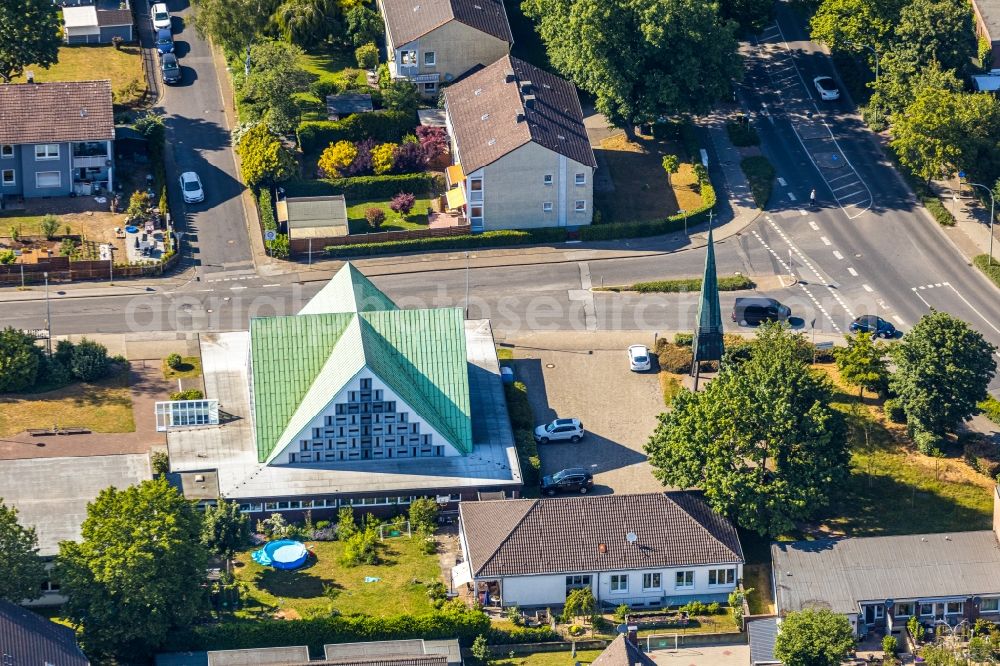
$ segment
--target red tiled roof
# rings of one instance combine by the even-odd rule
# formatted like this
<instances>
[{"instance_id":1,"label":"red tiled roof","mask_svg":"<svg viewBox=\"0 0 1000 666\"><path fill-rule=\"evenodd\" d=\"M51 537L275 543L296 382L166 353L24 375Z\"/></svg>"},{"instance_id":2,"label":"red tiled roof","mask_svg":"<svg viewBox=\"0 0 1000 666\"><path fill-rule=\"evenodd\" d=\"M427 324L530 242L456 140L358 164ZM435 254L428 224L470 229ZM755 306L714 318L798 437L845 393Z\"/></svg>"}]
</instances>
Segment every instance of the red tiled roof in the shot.
<instances>
[{"instance_id":1,"label":"red tiled roof","mask_svg":"<svg viewBox=\"0 0 1000 666\"><path fill-rule=\"evenodd\" d=\"M0 144L24 144L111 140L115 137L111 84L106 81L95 81L29 83L0 85Z\"/></svg>"}]
</instances>

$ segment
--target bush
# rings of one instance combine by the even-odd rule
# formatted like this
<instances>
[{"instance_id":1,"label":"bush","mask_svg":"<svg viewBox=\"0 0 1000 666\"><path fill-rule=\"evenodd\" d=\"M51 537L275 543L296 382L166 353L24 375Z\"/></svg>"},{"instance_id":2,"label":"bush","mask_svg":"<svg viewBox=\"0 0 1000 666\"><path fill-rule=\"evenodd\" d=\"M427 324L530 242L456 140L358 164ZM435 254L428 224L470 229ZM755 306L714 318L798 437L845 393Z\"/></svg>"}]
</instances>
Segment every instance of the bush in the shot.
<instances>
[{"instance_id":1,"label":"bush","mask_svg":"<svg viewBox=\"0 0 1000 666\"><path fill-rule=\"evenodd\" d=\"M409 519L411 527L414 530L422 528L433 531L439 510L437 503L432 498L418 498L412 502L409 508Z\"/></svg>"},{"instance_id":2,"label":"bush","mask_svg":"<svg viewBox=\"0 0 1000 666\"><path fill-rule=\"evenodd\" d=\"M486 635L488 643L494 645L504 645L558 641L561 637L548 627L516 627L503 629L491 627Z\"/></svg>"},{"instance_id":3,"label":"bush","mask_svg":"<svg viewBox=\"0 0 1000 666\"><path fill-rule=\"evenodd\" d=\"M926 455L935 456L941 455L941 446L942 440L937 434L927 431L920 430L913 433L913 441L918 451Z\"/></svg>"},{"instance_id":4,"label":"bush","mask_svg":"<svg viewBox=\"0 0 1000 666\"><path fill-rule=\"evenodd\" d=\"M271 192L269 188L264 188L259 192L258 199L258 205L261 224L264 230L277 230L278 227L275 215Z\"/></svg>"},{"instance_id":5,"label":"bush","mask_svg":"<svg viewBox=\"0 0 1000 666\"><path fill-rule=\"evenodd\" d=\"M988 255L984 254L974 257L974 264L995 284L1000 288L1000 260L995 257L991 265Z\"/></svg>"},{"instance_id":6,"label":"bush","mask_svg":"<svg viewBox=\"0 0 1000 666\"><path fill-rule=\"evenodd\" d=\"M660 370L676 374L683 374L689 372L691 368L693 360L693 354L692 347L668 343L662 339L658 343L656 352L658 357ZM665 344L658 344L662 342Z\"/></svg>"},{"instance_id":7,"label":"bush","mask_svg":"<svg viewBox=\"0 0 1000 666\"><path fill-rule=\"evenodd\" d=\"M701 139L697 128L691 120L685 120L680 124L679 133L679 138L690 160L695 160L700 158Z\"/></svg>"},{"instance_id":8,"label":"bush","mask_svg":"<svg viewBox=\"0 0 1000 666\"><path fill-rule=\"evenodd\" d=\"M970 467L994 480L1000 472L1000 457L996 445L984 439L978 437L966 444L963 449L963 457Z\"/></svg>"},{"instance_id":9,"label":"bush","mask_svg":"<svg viewBox=\"0 0 1000 666\"><path fill-rule=\"evenodd\" d=\"M884 636L882 643L882 648L886 656L891 656L896 654L898 645L897 644L897 640L892 634Z\"/></svg>"},{"instance_id":10,"label":"bush","mask_svg":"<svg viewBox=\"0 0 1000 666\"><path fill-rule=\"evenodd\" d=\"M627 618L631 611L630 607L626 604L621 604L616 607L614 614L614 618L617 622L622 623L626 622Z\"/></svg>"},{"instance_id":11,"label":"bush","mask_svg":"<svg viewBox=\"0 0 1000 666\"><path fill-rule=\"evenodd\" d=\"M883 409L886 416L892 423L902 424L906 422L905 410L899 401L895 399L888 399L884 401Z\"/></svg>"},{"instance_id":12,"label":"bush","mask_svg":"<svg viewBox=\"0 0 1000 666\"><path fill-rule=\"evenodd\" d=\"M744 147L760 145L760 138L754 127L747 122L728 122L726 128L731 142L736 146Z\"/></svg>"},{"instance_id":13,"label":"bush","mask_svg":"<svg viewBox=\"0 0 1000 666\"><path fill-rule=\"evenodd\" d=\"M100 344L85 338L79 343L74 346L69 368L74 377L84 382L91 382L101 379L107 374L109 367L109 361L106 348Z\"/></svg>"},{"instance_id":14,"label":"bush","mask_svg":"<svg viewBox=\"0 0 1000 666\"><path fill-rule=\"evenodd\" d=\"M956 221L954 216L945 206L937 196L923 196L922 202L935 219L940 225L950 227L955 225Z\"/></svg>"},{"instance_id":15,"label":"bush","mask_svg":"<svg viewBox=\"0 0 1000 666\"><path fill-rule=\"evenodd\" d=\"M417 124L415 115L403 112L389 111L378 111L370 113L354 114L338 121L304 121L297 128L298 143L304 153L313 153L332 143L344 140L356 142L371 138L378 142L399 142L407 134L412 132Z\"/></svg>"},{"instance_id":16,"label":"bush","mask_svg":"<svg viewBox=\"0 0 1000 666\"><path fill-rule=\"evenodd\" d=\"M176 369L180 367L182 363L182 357L177 353L170 353L164 360L164 362L168 368L177 370Z\"/></svg>"},{"instance_id":17,"label":"bush","mask_svg":"<svg viewBox=\"0 0 1000 666\"><path fill-rule=\"evenodd\" d=\"M323 150L317 164L319 169L327 178L338 178L342 176L345 169L351 166L357 157L359 152L357 146L349 141L339 141L328 146Z\"/></svg>"},{"instance_id":18,"label":"bush","mask_svg":"<svg viewBox=\"0 0 1000 666\"><path fill-rule=\"evenodd\" d=\"M689 347L693 345L693 333L679 332L674 335L674 345Z\"/></svg>"},{"instance_id":19,"label":"bush","mask_svg":"<svg viewBox=\"0 0 1000 666\"><path fill-rule=\"evenodd\" d=\"M189 389L181 391L172 392L169 397L171 401L194 400L199 400L204 398L204 395L202 391L198 389Z\"/></svg>"},{"instance_id":20,"label":"bush","mask_svg":"<svg viewBox=\"0 0 1000 666\"><path fill-rule=\"evenodd\" d=\"M154 476L162 476L169 473L169 458L167 452L163 451L155 451L151 453L151 470Z\"/></svg>"},{"instance_id":21,"label":"bush","mask_svg":"<svg viewBox=\"0 0 1000 666\"><path fill-rule=\"evenodd\" d=\"M377 46L373 43L367 43L355 49L355 56L358 66L363 69L369 70L373 70L377 67L379 52Z\"/></svg>"},{"instance_id":22,"label":"bush","mask_svg":"<svg viewBox=\"0 0 1000 666\"><path fill-rule=\"evenodd\" d=\"M991 396L979 403L978 406L982 413L995 424L1000 425L1000 401Z\"/></svg>"},{"instance_id":23,"label":"bush","mask_svg":"<svg viewBox=\"0 0 1000 666\"><path fill-rule=\"evenodd\" d=\"M57 232L59 227L59 220L55 215L47 214L41 219L39 226L47 240L52 240Z\"/></svg>"},{"instance_id":24,"label":"bush","mask_svg":"<svg viewBox=\"0 0 1000 666\"><path fill-rule=\"evenodd\" d=\"M335 80L327 79L319 79L310 84L309 89L310 93L316 97L325 107L325 101L327 96L339 94L342 90L342 86Z\"/></svg>"},{"instance_id":25,"label":"bush","mask_svg":"<svg viewBox=\"0 0 1000 666\"><path fill-rule=\"evenodd\" d=\"M765 156L753 156L745 158L741 161L741 168L747 177L755 203L761 210L765 209L770 198L776 171Z\"/></svg>"},{"instance_id":26,"label":"bush","mask_svg":"<svg viewBox=\"0 0 1000 666\"><path fill-rule=\"evenodd\" d=\"M566 236L565 228L553 228L530 230L506 230L490 231L479 234L434 238L424 238L378 243L361 243L343 246L332 246L325 248L329 255L341 258L385 254L395 254L405 252L492 247L563 241Z\"/></svg>"},{"instance_id":27,"label":"bush","mask_svg":"<svg viewBox=\"0 0 1000 666\"><path fill-rule=\"evenodd\" d=\"M657 281L642 282L631 285L630 289L642 293L687 292L700 291L702 284L701 278L688 278ZM744 276L725 276L718 279L718 291L731 291L751 289L755 286L752 280Z\"/></svg>"},{"instance_id":28,"label":"bush","mask_svg":"<svg viewBox=\"0 0 1000 666\"><path fill-rule=\"evenodd\" d=\"M293 180L284 185L287 195L293 197L320 196L342 194L350 200L370 200L390 198L401 191L413 192L418 195L424 195L433 190L443 189L442 176L429 173L416 173L414 174L369 176L316 180Z\"/></svg>"},{"instance_id":29,"label":"bush","mask_svg":"<svg viewBox=\"0 0 1000 666\"><path fill-rule=\"evenodd\" d=\"M365 210L365 218L370 227L377 230L384 222L386 218L386 214L383 209L376 207L370 207Z\"/></svg>"},{"instance_id":30,"label":"bush","mask_svg":"<svg viewBox=\"0 0 1000 666\"><path fill-rule=\"evenodd\" d=\"M408 215L415 205L416 199L415 194L400 192L391 199L390 206L391 209L402 217Z\"/></svg>"}]
</instances>

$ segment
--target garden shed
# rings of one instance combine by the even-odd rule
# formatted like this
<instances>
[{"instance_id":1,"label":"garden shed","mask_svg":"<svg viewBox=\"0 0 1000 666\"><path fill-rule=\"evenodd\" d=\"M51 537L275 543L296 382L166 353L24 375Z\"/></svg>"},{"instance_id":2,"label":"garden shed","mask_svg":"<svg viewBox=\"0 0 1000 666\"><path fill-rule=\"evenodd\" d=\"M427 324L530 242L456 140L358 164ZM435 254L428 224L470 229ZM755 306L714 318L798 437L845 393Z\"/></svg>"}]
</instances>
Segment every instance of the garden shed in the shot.
<instances>
[{"instance_id":1,"label":"garden shed","mask_svg":"<svg viewBox=\"0 0 1000 666\"><path fill-rule=\"evenodd\" d=\"M368 94L348 93L337 95L330 95L326 97L326 105L329 120L338 120L357 113L367 113L373 111L372 95Z\"/></svg>"},{"instance_id":2,"label":"garden shed","mask_svg":"<svg viewBox=\"0 0 1000 666\"><path fill-rule=\"evenodd\" d=\"M328 196L295 197L279 200L276 206L278 222L285 224L290 242L294 251L302 251L301 247L312 244L317 248L323 247L327 239L346 236L349 232L346 201L344 195L326 195Z\"/></svg>"}]
</instances>

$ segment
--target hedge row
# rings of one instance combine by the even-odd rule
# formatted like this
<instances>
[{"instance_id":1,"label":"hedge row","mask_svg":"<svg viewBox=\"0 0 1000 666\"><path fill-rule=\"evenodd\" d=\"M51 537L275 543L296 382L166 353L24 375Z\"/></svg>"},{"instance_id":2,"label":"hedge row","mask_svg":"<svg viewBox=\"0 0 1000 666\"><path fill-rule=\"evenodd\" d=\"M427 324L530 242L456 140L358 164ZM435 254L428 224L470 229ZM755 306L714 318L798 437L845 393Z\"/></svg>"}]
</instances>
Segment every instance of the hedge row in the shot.
<instances>
[{"instance_id":1,"label":"hedge row","mask_svg":"<svg viewBox=\"0 0 1000 666\"><path fill-rule=\"evenodd\" d=\"M923 204L940 225L950 227L955 225L956 221L954 216L945 206L937 196L922 196Z\"/></svg>"},{"instance_id":2,"label":"hedge row","mask_svg":"<svg viewBox=\"0 0 1000 666\"><path fill-rule=\"evenodd\" d=\"M258 203L261 225L264 230L277 230L278 227L272 202L272 197L270 189L266 187L261 189L258 195Z\"/></svg>"},{"instance_id":3,"label":"hedge row","mask_svg":"<svg viewBox=\"0 0 1000 666\"><path fill-rule=\"evenodd\" d=\"M664 220L641 222L624 222L592 225L580 228L580 239L588 241L657 236L685 229L685 215L674 215ZM702 204L700 208L690 211L686 216L688 226L696 225L708 219L709 212L716 205L716 195L713 187L708 183L702 183L701 188Z\"/></svg>"},{"instance_id":4,"label":"hedge row","mask_svg":"<svg viewBox=\"0 0 1000 666\"><path fill-rule=\"evenodd\" d=\"M291 197L320 196L343 194L348 200L349 205L352 201L390 198L400 192L413 193L419 197L426 196L429 192L443 189L444 185L441 175L423 172L411 174L371 176L316 180L297 179L289 181L283 185L287 195Z\"/></svg>"},{"instance_id":5,"label":"hedge row","mask_svg":"<svg viewBox=\"0 0 1000 666\"><path fill-rule=\"evenodd\" d=\"M515 441L515 445L521 466L523 479L525 486L534 488L538 486L540 479L540 458L533 434L535 423L533 413L528 399L526 386L522 381L504 385L508 410Z\"/></svg>"},{"instance_id":6,"label":"hedge row","mask_svg":"<svg viewBox=\"0 0 1000 666\"><path fill-rule=\"evenodd\" d=\"M1000 288L1000 258L994 258L991 263L988 254L981 254L974 257L974 264L995 284Z\"/></svg>"},{"instance_id":7,"label":"hedge row","mask_svg":"<svg viewBox=\"0 0 1000 666\"><path fill-rule=\"evenodd\" d=\"M995 424L1000 425L1000 401L991 396L977 405L984 415Z\"/></svg>"},{"instance_id":8,"label":"hedge row","mask_svg":"<svg viewBox=\"0 0 1000 666\"><path fill-rule=\"evenodd\" d=\"M765 209L770 198L776 171L764 155L758 155L745 158L741 161L741 167L748 180L752 195L758 208Z\"/></svg>"},{"instance_id":9,"label":"hedge row","mask_svg":"<svg viewBox=\"0 0 1000 666\"><path fill-rule=\"evenodd\" d=\"M642 293L671 293L700 291L702 282L702 278L686 278L682 279L642 282L623 287L612 287L598 288L597 290L620 292L625 291L634 291ZM756 285L746 276L738 275L736 276L726 276L718 279L718 291L733 291L751 289Z\"/></svg>"},{"instance_id":10,"label":"hedge row","mask_svg":"<svg viewBox=\"0 0 1000 666\"><path fill-rule=\"evenodd\" d=\"M566 233L564 228L555 227L532 230L501 230L484 232L479 234L431 238L424 238L376 243L363 243L340 246L328 246L325 251L330 255L340 258L409 252L455 249L471 249L540 243L562 242L566 240Z\"/></svg>"},{"instance_id":11,"label":"hedge row","mask_svg":"<svg viewBox=\"0 0 1000 666\"><path fill-rule=\"evenodd\" d=\"M375 112L354 114L338 121L304 121L297 128L299 147L307 154L321 151L331 143L343 140L355 142L373 138L376 142L399 142L407 134L413 131L417 123L416 119L412 114L396 111L377 111Z\"/></svg>"}]
</instances>

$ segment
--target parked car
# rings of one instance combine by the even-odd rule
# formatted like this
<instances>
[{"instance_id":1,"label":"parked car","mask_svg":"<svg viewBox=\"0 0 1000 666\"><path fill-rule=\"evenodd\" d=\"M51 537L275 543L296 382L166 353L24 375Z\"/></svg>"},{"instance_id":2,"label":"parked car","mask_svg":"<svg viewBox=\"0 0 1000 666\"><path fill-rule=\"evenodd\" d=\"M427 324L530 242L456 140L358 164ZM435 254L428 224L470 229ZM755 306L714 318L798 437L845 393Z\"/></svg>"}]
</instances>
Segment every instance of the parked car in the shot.
<instances>
[{"instance_id":1,"label":"parked car","mask_svg":"<svg viewBox=\"0 0 1000 666\"><path fill-rule=\"evenodd\" d=\"M822 100L827 101L833 101L840 98L840 91L834 79L828 76L819 76L814 78L814 84Z\"/></svg>"},{"instance_id":2,"label":"parked car","mask_svg":"<svg viewBox=\"0 0 1000 666\"><path fill-rule=\"evenodd\" d=\"M181 81L181 71L178 60L173 53L167 53L162 55L160 65L161 73L161 77L164 83L169 84L174 84Z\"/></svg>"},{"instance_id":3,"label":"parked car","mask_svg":"<svg viewBox=\"0 0 1000 666\"><path fill-rule=\"evenodd\" d=\"M197 203L204 201L204 191L199 176L194 171L189 171L181 173L179 180L185 204L186 203Z\"/></svg>"},{"instance_id":4,"label":"parked car","mask_svg":"<svg viewBox=\"0 0 1000 666\"><path fill-rule=\"evenodd\" d=\"M759 297L744 297L736 299L732 315L732 320L741 326L758 325L765 321L786 321L791 313L790 308L771 298Z\"/></svg>"},{"instance_id":5,"label":"parked car","mask_svg":"<svg viewBox=\"0 0 1000 666\"><path fill-rule=\"evenodd\" d=\"M172 35L172 31L168 28L165 28L157 30L155 45L159 54L162 55L174 52L174 43Z\"/></svg>"},{"instance_id":6,"label":"parked car","mask_svg":"<svg viewBox=\"0 0 1000 666\"><path fill-rule=\"evenodd\" d=\"M538 426L534 432L534 437L535 441L541 444L545 444L551 441L570 441L574 443L578 441L584 436L585 432L581 420L574 418L556 419L548 424Z\"/></svg>"},{"instance_id":7,"label":"parked car","mask_svg":"<svg viewBox=\"0 0 1000 666\"><path fill-rule=\"evenodd\" d=\"M570 468L558 472L550 476L543 476L540 486L542 493L551 497L557 493L575 492L581 494L585 494L593 488L593 476L582 468Z\"/></svg>"},{"instance_id":8,"label":"parked car","mask_svg":"<svg viewBox=\"0 0 1000 666\"><path fill-rule=\"evenodd\" d=\"M644 345L633 345L628 348L630 370L635 372L651 370L651 361L648 348Z\"/></svg>"},{"instance_id":9,"label":"parked car","mask_svg":"<svg viewBox=\"0 0 1000 666\"><path fill-rule=\"evenodd\" d=\"M165 3L155 3L151 9L151 19L154 30L167 29L171 29L172 25L170 14Z\"/></svg>"},{"instance_id":10,"label":"parked car","mask_svg":"<svg viewBox=\"0 0 1000 666\"><path fill-rule=\"evenodd\" d=\"M870 315L861 315L854 320L849 326L849 330L854 333L861 332L870 333L879 338L894 338L897 334L897 330L894 325L878 316Z\"/></svg>"}]
</instances>

